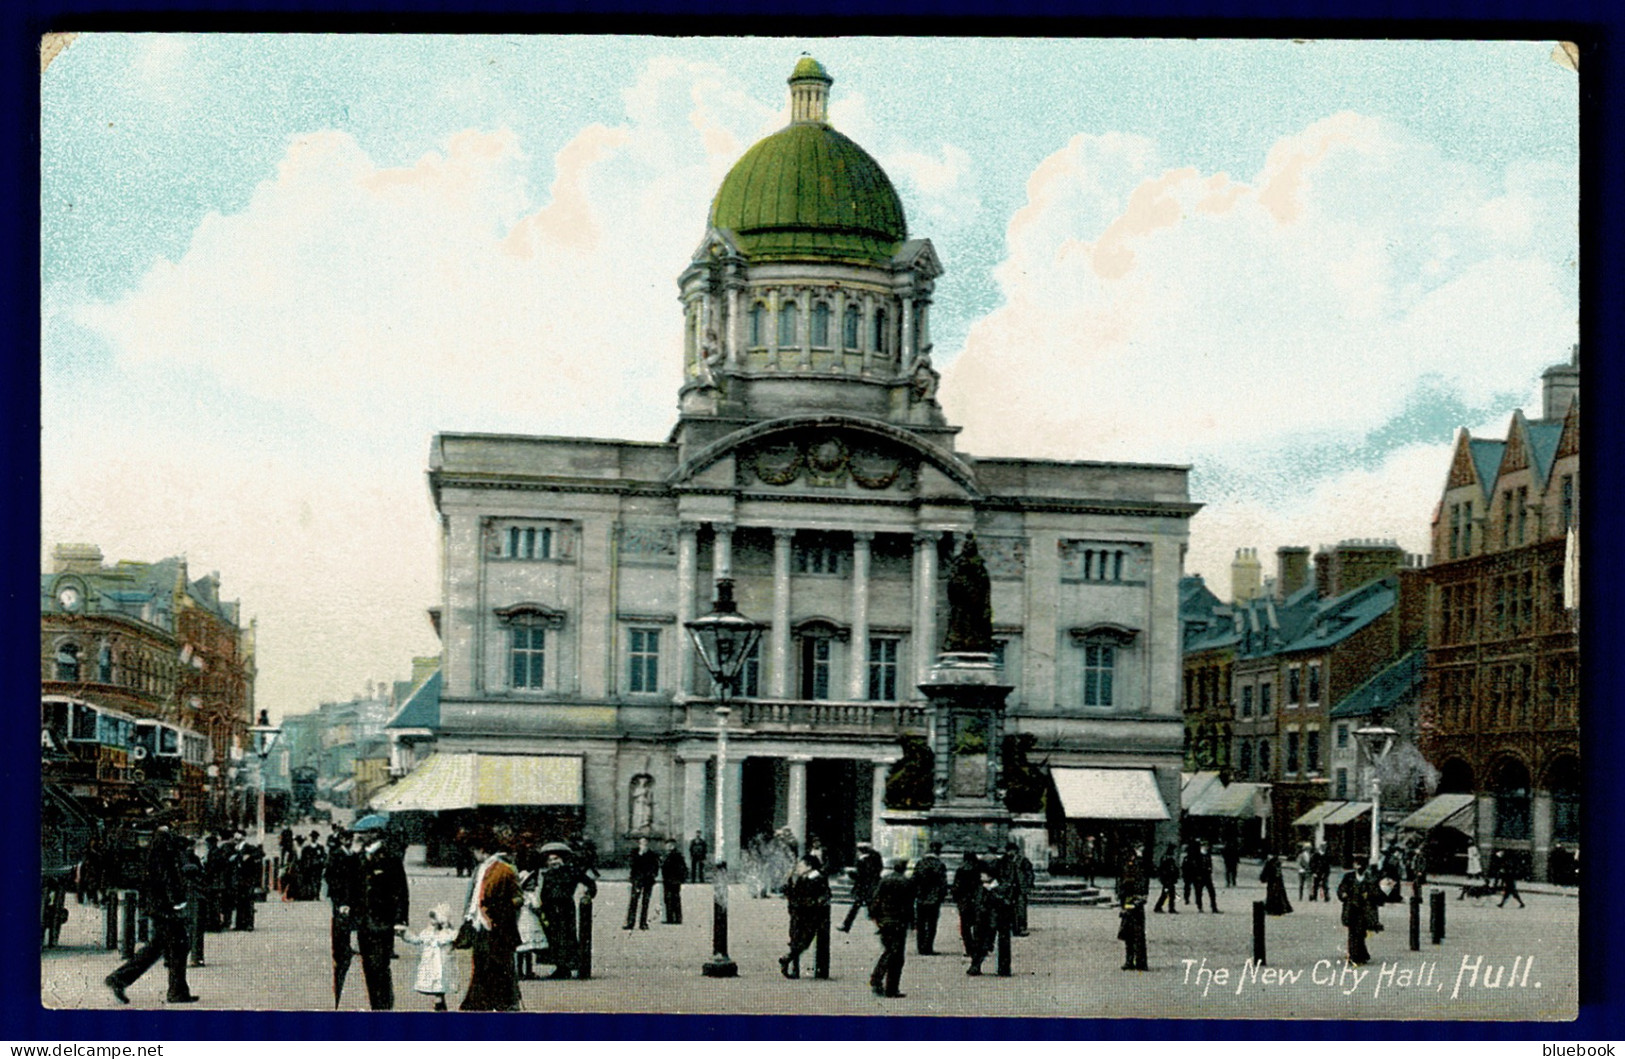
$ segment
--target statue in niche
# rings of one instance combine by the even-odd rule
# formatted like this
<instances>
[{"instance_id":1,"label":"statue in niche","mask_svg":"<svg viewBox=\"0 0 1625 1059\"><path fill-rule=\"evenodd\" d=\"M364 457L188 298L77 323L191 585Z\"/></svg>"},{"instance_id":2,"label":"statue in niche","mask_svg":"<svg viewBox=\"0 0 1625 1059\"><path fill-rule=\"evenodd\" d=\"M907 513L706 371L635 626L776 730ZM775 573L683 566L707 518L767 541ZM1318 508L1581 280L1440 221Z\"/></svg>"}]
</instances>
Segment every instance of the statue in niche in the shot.
<instances>
[{"instance_id":1,"label":"statue in niche","mask_svg":"<svg viewBox=\"0 0 1625 1059\"><path fill-rule=\"evenodd\" d=\"M910 392L914 403L933 401L937 390L941 375L932 367L929 350L925 350L917 357L910 381Z\"/></svg>"},{"instance_id":2,"label":"statue in niche","mask_svg":"<svg viewBox=\"0 0 1625 1059\"><path fill-rule=\"evenodd\" d=\"M971 652L988 653L993 650L992 613L989 575L972 532L968 536L950 568L947 589L949 612L943 650L949 652Z\"/></svg>"},{"instance_id":3,"label":"statue in niche","mask_svg":"<svg viewBox=\"0 0 1625 1059\"><path fill-rule=\"evenodd\" d=\"M720 388L717 374L723 363L725 355L719 344L717 335L714 329L708 329L702 343L696 367L697 382L704 387Z\"/></svg>"},{"instance_id":4,"label":"statue in niche","mask_svg":"<svg viewBox=\"0 0 1625 1059\"><path fill-rule=\"evenodd\" d=\"M631 781L629 799L629 830L634 833L647 833L653 830L654 818L654 778L647 773L634 776Z\"/></svg>"}]
</instances>

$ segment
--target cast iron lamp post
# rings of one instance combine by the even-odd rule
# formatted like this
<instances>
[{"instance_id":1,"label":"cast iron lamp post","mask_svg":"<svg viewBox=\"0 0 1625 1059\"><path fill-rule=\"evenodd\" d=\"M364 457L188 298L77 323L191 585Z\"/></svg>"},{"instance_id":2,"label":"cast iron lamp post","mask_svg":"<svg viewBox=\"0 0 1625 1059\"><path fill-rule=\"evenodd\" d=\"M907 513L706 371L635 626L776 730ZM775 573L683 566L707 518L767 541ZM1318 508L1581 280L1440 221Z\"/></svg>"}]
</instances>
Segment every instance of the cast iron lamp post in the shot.
<instances>
[{"instance_id":1,"label":"cast iron lamp post","mask_svg":"<svg viewBox=\"0 0 1625 1059\"><path fill-rule=\"evenodd\" d=\"M1392 728L1381 726L1367 726L1356 730L1354 734L1366 748L1372 770L1370 781L1372 809L1370 852L1370 863L1374 866L1379 864L1381 859L1380 844L1380 778L1377 772L1380 764L1392 748L1393 739L1398 733Z\"/></svg>"},{"instance_id":2,"label":"cast iron lamp post","mask_svg":"<svg viewBox=\"0 0 1625 1059\"><path fill-rule=\"evenodd\" d=\"M265 768L266 760L280 733L280 728L269 724L267 711L261 710L259 714L259 723L249 728L252 744L252 750L258 762L257 843L263 848L265 837L266 807L266 781Z\"/></svg>"},{"instance_id":3,"label":"cast iron lamp post","mask_svg":"<svg viewBox=\"0 0 1625 1059\"><path fill-rule=\"evenodd\" d=\"M735 977L739 970L728 954L728 900L724 820L727 751L726 726L731 710L727 704L745 661L760 636L764 626L738 613L731 579L719 578L716 582L716 597L712 613L685 623L695 648L714 683L718 697L714 837L715 858L714 881L713 955L701 968L706 977Z\"/></svg>"}]
</instances>

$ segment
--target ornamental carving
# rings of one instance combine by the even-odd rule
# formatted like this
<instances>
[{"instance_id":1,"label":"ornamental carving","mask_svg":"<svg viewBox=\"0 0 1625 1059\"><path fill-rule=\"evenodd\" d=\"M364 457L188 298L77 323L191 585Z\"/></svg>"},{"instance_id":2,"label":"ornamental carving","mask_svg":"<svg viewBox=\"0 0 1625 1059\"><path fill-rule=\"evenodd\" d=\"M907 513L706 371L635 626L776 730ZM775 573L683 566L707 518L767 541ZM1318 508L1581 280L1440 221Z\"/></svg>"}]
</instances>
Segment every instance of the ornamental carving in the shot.
<instances>
[{"instance_id":1,"label":"ornamental carving","mask_svg":"<svg viewBox=\"0 0 1625 1059\"><path fill-rule=\"evenodd\" d=\"M676 527L668 525L653 525L623 524L620 536L620 552L624 556L656 562L675 561L677 550Z\"/></svg>"},{"instance_id":2,"label":"ornamental carving","mask_svg":"<svg viewBox=\"0 0 1625 1059\"><path fill-rule=\"evenodd\" d=\"M910 490L916 482L916 460L911 453L867 447L850 447L846 439L836 433L812 433L790 439L778 439L741 456L740 468L767 485L786 486L803 479L810 485L822 487L840 487L850 479L863 489L880 490L899 486Z\"/></svg>"}]
</instances>

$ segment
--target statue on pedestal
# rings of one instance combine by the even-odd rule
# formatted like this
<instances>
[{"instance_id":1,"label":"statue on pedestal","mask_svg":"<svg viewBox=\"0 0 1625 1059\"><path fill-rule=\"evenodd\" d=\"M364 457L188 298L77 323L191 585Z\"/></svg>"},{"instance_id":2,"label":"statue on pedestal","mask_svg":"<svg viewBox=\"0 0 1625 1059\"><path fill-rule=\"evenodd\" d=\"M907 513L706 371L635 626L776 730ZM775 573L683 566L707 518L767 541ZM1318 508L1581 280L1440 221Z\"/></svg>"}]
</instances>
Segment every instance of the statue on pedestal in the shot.
<instances>
[{"instance_id":1,"label":"statue on pedestal","mask_svg":"<svg viewBox=\"0 0 1625 1059\"><path fill-rule=\"evenodd\" d=\"M963 546L951 564L947 587L949 614L943 648L944 652L966 652L989 653L993 650L992 615L990 581L984 560L980 556L974 533L968 535Z\"/></svg>"}]
</instances>

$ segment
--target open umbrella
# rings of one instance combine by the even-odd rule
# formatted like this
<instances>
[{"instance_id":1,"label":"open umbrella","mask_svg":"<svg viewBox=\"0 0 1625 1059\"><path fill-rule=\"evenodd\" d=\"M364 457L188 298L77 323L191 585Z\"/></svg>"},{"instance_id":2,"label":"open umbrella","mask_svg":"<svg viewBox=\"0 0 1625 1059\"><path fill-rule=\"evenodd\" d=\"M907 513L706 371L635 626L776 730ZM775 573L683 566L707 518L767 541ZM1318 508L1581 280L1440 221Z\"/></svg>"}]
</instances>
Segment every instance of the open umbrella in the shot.
<instances>
[{"instance_id":1,"label":"open umbrella","mask_svg":"<svg viewBox=\"0 0 1625 1059\"><path fill-rule=\"evenodd\" d=\"M386 814L374 813L362 817L354 822L349 829L353 832L387 829L390 820Z\"/></svg>"}]
</instances>

